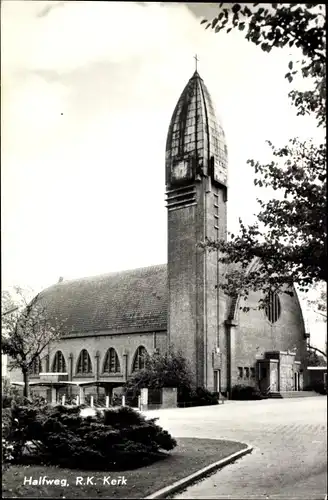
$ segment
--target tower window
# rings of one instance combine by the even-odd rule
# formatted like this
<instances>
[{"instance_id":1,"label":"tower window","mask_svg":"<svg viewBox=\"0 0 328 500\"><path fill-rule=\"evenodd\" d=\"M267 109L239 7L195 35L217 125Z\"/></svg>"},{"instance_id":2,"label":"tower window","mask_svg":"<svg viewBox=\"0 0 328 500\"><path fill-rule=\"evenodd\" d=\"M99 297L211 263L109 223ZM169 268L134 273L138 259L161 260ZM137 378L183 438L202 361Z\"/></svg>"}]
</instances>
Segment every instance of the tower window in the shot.
<instances>
[{"instance_id":1,"label":"tower window","mask_svg":"<svg viewBox=\"0 0 328 500\"><path fill-rule=\"evenodd\" d=\"M243 378L243 367L238 367L238 377L239 379Z\"/></svg>"},{"instance_id":2,"label":"tower window","mask_svg":"<svg viewBox=\"0 0 328 500\"><path fill-rule=\"evenodd\" d=\"M255 378L255 369L256 368L252 367L250 369L250 374L251 378Z\"/></svg>"},{"instance_id":3,"label":"tower window","mask_svg":"<svg viewBox=\"0 0 328 500\"><path fill-rule=\"evenodd\" d=\"M65 373L66 371L66 366L65 359L61 351L57 351L55 355L53 363L52 372Z\"/></svg>"},{"instance_id":4,"label":"tower window","mask_svg":"<svg viewBox=\"0 0 328 500\"><path fill-rule=\"evenodd\" d=\"M89 354L87 350L83 349L80 354L77 365L77 374L91 374L92 372L92 367L91 360Z\"/></svg>"},{"instance_id":5,"label":"tower window","mask_svg":"<svg viewBox=\"0 0 328 500\"><path fill-rule=\"evenodd\" d=\"M246 378L248 379L250 375L250 371L248 367L246 367L244 368L245 378Z\"/></svg>"},{"instance_id":6,"label":"tower window","mask_svg":"<svg viewBox=\"0 0 328 500\"><path fill-rule=\"evenodd\" d=\"M279 297L277 293L275 292L270 291L268 296L266 305L265 309L265 313L268 319L271 323L275 323L279 318L281 313L281 306Z\"/></svg>"},{"instance_id":7,"label":"tower window","mask_svg":"<svg viewBox=\"0 0 328 500\"><path fill-rule=\"evenodd\" d=\"M107 352L104 363L103 370L104 373L119 373L120 371L120 364L118 356L116 351L114 348L110 348Z\"/></svg>"}]
</instances>

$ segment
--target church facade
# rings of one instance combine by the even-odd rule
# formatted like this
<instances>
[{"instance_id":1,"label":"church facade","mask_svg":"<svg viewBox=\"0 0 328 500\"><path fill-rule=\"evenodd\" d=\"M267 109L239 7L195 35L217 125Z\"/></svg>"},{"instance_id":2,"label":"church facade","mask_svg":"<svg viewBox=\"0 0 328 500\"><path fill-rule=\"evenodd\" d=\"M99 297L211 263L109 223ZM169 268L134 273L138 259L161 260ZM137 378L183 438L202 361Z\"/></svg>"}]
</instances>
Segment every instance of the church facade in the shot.
<instances>
[{"instance_id":1,"label":"church facade","mask_svg":"<svg viewBox=\"0 0 328 500\"><path fill-rule=\"evenodd\" d=\"M249 313L241 310L241 296L233 299L224 294L218 285L229 269L218 261L218 254L198 247L199 241L227 239L228 155L223 128L217 121L211 97L197 70L190 79L182 93L173 113L167 136L165 164L168 232L168 264L68 281L63 281L43 291L39 297L47 303L52 314L65 318L65 335L53 345L34 368L30 381L36 384L55 373L59 381L87 386L91 389L100 385L109 393L116 387L121 387L132 373L143 367L145 355L164 351L171 345L189 360L195 385L214 391L229 394L235 384L258 386L263 392L302 390L306 371L306 342L303 318L297 294L272 294L269 306L264 310L258 310L259 293L251 293L248 299ZM18 380L18 374L13 372L12 381ZM259 263L255 260L246 273Z\"/></svg>"}]
</instances>

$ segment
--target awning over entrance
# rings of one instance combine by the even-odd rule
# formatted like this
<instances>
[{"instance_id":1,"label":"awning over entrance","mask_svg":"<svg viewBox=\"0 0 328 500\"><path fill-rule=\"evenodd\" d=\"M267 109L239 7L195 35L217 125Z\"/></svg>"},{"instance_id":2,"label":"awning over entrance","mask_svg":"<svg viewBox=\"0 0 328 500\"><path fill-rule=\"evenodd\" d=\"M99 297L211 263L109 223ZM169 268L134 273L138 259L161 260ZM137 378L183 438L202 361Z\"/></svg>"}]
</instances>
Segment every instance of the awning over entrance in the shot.
<instances>
[{"instance_id":1,"label":"awning over entrance","mask_svg":"<svg viewBox=\"0 0 328 500\"><path fill-rule=\"evenodd\" d=\"M29 382L29 387L46 387L51 389L51 402L56 404L57 398L58 390L67 387L74 387L79 388L79 401L81 405L85 400L85 388L94 386L95 387L101 387L105 389L106 399L107 401L107 396L111 401L113 388L122 386L122 382L118 382L114 383L109 381L100 380L78 381L71 381L65 380L67 374L40 374L40 380L33 380ZM24 387L24 382L12 382L12 385L20 387Z\"/></svg>"}]
</instances>

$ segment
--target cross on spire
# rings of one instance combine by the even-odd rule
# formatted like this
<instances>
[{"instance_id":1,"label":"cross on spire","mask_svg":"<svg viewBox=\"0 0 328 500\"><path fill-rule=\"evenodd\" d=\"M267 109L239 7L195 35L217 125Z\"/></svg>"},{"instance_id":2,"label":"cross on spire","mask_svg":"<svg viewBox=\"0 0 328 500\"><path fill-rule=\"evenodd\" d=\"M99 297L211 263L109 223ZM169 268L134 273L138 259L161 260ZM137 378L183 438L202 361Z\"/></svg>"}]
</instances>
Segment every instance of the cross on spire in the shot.
<instances>
[{"instance_id":1,"label":"cross on spire","mask_svg":"<svg viewBox=\"0 0 328 500\"><path fill-rule=\"evenodd\" d=\"M195 61L195 68L197 72L197 64L199 60L197 56L197 55L196 53L194 57Z\"/></svg>"}]
</instances>

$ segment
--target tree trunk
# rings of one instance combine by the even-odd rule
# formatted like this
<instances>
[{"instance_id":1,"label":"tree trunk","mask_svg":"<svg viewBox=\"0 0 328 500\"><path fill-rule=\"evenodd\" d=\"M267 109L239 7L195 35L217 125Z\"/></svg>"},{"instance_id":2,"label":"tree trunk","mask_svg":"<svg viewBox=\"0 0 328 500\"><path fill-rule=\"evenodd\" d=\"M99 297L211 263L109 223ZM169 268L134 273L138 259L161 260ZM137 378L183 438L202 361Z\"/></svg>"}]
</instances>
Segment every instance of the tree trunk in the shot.
<instances>
[{"instance_id":1,"label":"tree trunk","mask_svg":"<svg viewBox=\"0 0 328 500\"><path fill-rule=\"evenodd\" d=\"M23 393L24 397L29 398L30 394L29 385L29 374L27 369L24 369L22 370L23 374L23 378L24 384Z\"/></svg>"}]
</instances>

